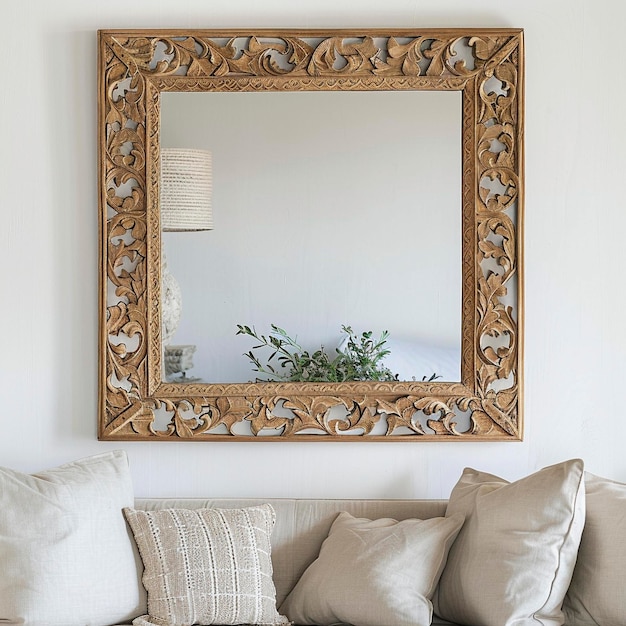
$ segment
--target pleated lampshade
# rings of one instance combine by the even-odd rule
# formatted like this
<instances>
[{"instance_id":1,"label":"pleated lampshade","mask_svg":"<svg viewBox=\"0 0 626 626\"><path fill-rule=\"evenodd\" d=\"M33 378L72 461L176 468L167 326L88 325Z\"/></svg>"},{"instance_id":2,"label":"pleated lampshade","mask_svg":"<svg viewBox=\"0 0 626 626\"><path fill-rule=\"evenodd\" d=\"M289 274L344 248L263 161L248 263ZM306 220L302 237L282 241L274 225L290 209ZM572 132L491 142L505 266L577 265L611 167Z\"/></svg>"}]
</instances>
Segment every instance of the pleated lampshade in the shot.
<instances>
[{"instance_id":1,"label":"pleated lampshade","mask_svg":"<svg viewBox=\"0 0 626 626\"><path fill-rule=\"evenodd\" d=\"M212 192L212 160L210 151L194 149L162 148L161 155L160 204L161 208L161 226L163 231L194 231L209 230L213 229L211 200Z\"/></svg>"}]
</instances>

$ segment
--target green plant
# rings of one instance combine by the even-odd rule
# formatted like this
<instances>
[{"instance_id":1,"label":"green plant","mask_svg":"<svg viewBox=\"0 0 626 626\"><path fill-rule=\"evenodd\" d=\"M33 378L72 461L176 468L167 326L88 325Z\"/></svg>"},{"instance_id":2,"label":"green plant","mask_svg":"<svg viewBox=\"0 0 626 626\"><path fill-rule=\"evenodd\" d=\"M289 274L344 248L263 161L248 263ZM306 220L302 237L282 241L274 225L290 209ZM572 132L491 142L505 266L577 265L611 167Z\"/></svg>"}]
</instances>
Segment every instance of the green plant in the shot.
<instances>
[{"instance_id":1,"label":"green plant","mask_svg":"<svg viewBox=\"0 0 626 626\"><path fill-rule=\"evenodd\" d=\"M259 341L249 352L244 354L252 363L255 371L265 377L263 380L305 382L338 382L367 380L382 381L396 381L399 377L381 362L390 352L385 346L389 333L385 330L378 339L374 339L372 331L363 332L359 337L349 326L342 326L342 331L349 336L344 350L335 349L336 355L331 357L322 346L312 354L305 350L283 329L271 323L271 332L267 335L259 334L253 326L237 325L237 335L247 335ZM272 351L264 365L254 351L268 348Z\"/></svg>"}]
</instances>

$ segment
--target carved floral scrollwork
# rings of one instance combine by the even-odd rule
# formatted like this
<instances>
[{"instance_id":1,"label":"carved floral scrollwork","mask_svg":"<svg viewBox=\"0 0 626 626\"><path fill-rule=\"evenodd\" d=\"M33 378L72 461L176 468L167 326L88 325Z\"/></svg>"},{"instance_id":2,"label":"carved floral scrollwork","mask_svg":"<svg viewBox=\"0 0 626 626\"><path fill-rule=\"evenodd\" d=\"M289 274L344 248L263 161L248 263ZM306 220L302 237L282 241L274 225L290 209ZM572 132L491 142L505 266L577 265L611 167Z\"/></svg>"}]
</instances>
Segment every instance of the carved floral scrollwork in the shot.
<instances>
[{"instance_id":1,"label":"carved floral scrollwork","mask_svg":"<svg viewBox=\"0 0 626 626\"><path fill-rule=\"evenodd\" d=\"M421 31L309 31L259 32L101 31L99 36L100 92L99 102L101 246L100 439L180 440L517 440L521 439L520 385L521 381L520 318L522 289L518 250L522 207L523 55L521 30L475 31L432 29ZM160 316L160 240L158 210L159 134L159 92L168 90L209 91L391 89L460 90L463 96L462 177L463 245L462 378L461 382L177 384L163 382Z\"/></svg>"}]
</instances>

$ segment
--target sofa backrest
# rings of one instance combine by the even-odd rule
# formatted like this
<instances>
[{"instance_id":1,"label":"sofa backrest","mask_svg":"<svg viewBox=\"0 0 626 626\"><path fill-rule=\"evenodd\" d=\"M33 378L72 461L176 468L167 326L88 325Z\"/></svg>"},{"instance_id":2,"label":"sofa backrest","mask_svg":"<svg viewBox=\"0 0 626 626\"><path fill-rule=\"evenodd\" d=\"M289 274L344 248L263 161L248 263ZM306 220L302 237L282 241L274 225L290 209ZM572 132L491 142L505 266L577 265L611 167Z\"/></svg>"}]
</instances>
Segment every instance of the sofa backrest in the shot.
<instances>
[{"instance_id":1,"label":"sofa backrest","mask_svg":"<svg viewBox=\"0 0 626 626\"><path fill-rule=\"evenodd\" d=\"M272 557L277 598L277 607L281 604L307 567L315 560L335 518L341 511L347 511L354 516L372 519L389 518L400 520L411 518L424 519L445 516L446 500L338 500L294 499L194 499L137 499L135 505L137 509L152 510L167 508L237 508L270 503L276 511L276 523L272 536Z\"/></svg>"}]
</instances>

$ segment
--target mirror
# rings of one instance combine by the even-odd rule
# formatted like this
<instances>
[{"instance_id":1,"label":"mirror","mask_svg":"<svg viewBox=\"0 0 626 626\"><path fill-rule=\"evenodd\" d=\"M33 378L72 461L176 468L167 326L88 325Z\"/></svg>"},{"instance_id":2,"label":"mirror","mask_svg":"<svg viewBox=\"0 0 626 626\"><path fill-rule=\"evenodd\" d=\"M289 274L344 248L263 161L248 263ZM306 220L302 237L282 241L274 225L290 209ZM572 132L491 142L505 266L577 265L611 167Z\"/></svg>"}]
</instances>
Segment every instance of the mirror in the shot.
<instances>
[{"instance_id":1,"label":"mirror","mask_svg":"<svg viewBox=\"0 0 626 626\"><path fill-rule=\"evenodd\" d=\"M101 233L100 438L124 440L517 440L521 439L520 382L521 275L519 245L522 187L522 34L520 30L408 30L391 32L299 31L245 33L198 31L100 31L100 183ZM271 323L284 327L306 350L345 348L339 326L352 325L356 332L390 330L388 358L397 377L373 380L346 379L342 382L264 381L242 354L252 348L250 336L235 336L237 324L251 325L266 334ZM160 216L160 152L169 147L209 149L213 159L213 230L199 233L162 232ZM184 301L181 324L171 344L193 344L196 350L189 379L164 376L167 352L161 328L164 254L168 268L179 280ZM451 369L425 364L421 356L432 349L451 353Z\"/></svg>"},{"instance_id":2,"label":"mirror","mask_svg":"<svg viewBox=\"0 0 626 626\"><path fill-rule=\"evenodd\" d=\"M323 345L332 356L343 341L342 324L361 331L388 332L386 364L401 381L436 377L440 381L461 381L461 92L390 91L328 92L164 93L161 98L161 148L210 149L212 162L213 231L162 233L169 272L177 278L182 296L182 313L171 345L196 345L192 369L185 373L186 380L212 382L252 382L259 374L244 354L257 342L234 334L239 323L269 330L272 322L296 335L300 345L311 352ZM258 353L269 358L271 349Z\"/></svg>"}]
</instances>

